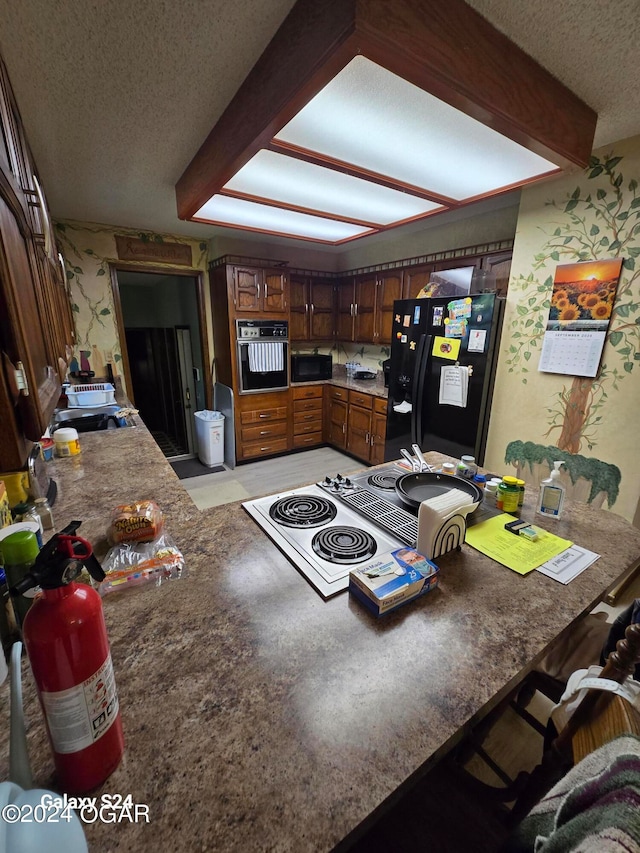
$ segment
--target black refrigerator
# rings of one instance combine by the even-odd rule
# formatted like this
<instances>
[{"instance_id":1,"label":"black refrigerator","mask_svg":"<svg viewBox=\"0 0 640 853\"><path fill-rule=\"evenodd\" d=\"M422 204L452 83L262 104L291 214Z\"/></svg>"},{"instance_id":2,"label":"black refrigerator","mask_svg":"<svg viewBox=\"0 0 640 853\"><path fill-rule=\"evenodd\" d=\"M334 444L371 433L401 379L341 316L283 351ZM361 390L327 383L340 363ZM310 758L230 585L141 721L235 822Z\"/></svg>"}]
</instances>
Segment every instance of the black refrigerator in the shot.
<instances>
[{"instance_id":1,"label":"black refrigerator","mask_svg":"<svg viewBox=\"0 0 640 853\"><path fill-rule=\"evenodd\" d=\"M417 443L423 451L438 451L460 459L461 455L473 455L480 466L484 458L504 303L495 293L483 293L464 297L442 297L395 301L390 360L385 461L401 459L400 449Z\"/></svg>"}]
</instances>

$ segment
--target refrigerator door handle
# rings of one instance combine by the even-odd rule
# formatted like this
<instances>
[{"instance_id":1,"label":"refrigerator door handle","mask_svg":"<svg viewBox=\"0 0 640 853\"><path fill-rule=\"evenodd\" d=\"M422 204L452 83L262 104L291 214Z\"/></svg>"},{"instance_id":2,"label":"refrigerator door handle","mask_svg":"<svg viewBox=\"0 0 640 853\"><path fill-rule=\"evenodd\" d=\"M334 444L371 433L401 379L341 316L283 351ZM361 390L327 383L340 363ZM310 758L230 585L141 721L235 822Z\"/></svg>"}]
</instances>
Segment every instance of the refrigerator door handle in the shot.
<instances>
[{"instance_id":1,"label":"refrigerator door handle","mask_svg":"<svg viewBox=\"0 0 640 853\"><path fill-rule=\"evenodd\" d=\"M411 438L411 442L421 446L424 429L423 424L423 407L425 388L425 384L432 342L432 335L422 334L419 340L416 355L416 368L412 393Z\"/></svg>"}]
</instances>

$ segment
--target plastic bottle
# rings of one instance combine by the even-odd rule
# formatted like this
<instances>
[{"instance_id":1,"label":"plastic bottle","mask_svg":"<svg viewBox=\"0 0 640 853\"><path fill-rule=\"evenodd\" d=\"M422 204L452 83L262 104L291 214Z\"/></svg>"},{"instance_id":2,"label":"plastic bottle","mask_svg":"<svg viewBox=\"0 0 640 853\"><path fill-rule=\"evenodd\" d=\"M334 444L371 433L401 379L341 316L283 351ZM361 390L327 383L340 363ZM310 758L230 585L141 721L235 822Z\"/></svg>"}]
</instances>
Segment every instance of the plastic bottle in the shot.
<instances>
[{"instance_id":1,"label":"plastic bottle","mask_svg":"<svg viewBox=\"0 0 640 853\"><path fill-rule=\"evenodd\" d=\"M549 477L541 482L537 512L551 518L560 518L563 512L566 493L565 487L560 481L560 466L564 464L562 460L553 462L554 467L551 471Z\"/></svg>"},{"instance_id":2,"label":"plastic bottle","mask_svg":"<svg viewBox=\"0 0 640 853\"><path fill-rule=\"evenodd\" d=\"M484 500L488 505L492 506L496 505L497 492L498 484L492 481L488 481L485 485L484 490Z\"/></svg>"},{"instance_id":3,"label":"plastic bottle","mask_svg":"<svg viewBox=\"0 0 640 853\"><path fill-rule=\"evenodd\" d=\"M477 472L477 467L474 456L462 455L456 469L456 475L470 479L472 479Z\"/></svg>"},{"instance_id":4,"label":"plastic bottle","mask_svg":"<svg viewBox=\"0 0 640 853\"><path fill-rule=\"evenodd\" d=\"M80 453L80 447L77 430L73 428L59 428L53 433L53 437L56 456L61 457L67 457L74 456Z\"/></svg>"},{"instance_id":5,"label":"plastic bottle","mask_svg":"<svg viewBox=\"0 0 640 853\"><path fill-rule=\"evenodd\" d=\"M35 533L24 530L11 534L0 542L0 555L4 564L7 586L10 588L23 579L30 571L34 565L40 550ZM21 628L27 613L32 606L36 591L32 589L16 596L12 596L11 601L18 626Z\"/></svg>"},{"instance_id":6,"label":"plastic bottle","mask_svg":"<svg viewBox=\"0 0 640 853\"><path fill-rule=\"evenodd\" d=\"M520 490L517 484L517 478L507 475L502 478L502 481L498 487L497 503L497 507L506 513L517 515L518 511L518 505Z\"/></svg>"},{"instance_id":7,"label":"plastic bottle","mask_svg":"<svg viewBox=\"0 0 640 853\"><path fill-rule=\"evenodd\" d=\"M73 522L62 532L57 534L44 546L35 564L14 589L15 593L40 585L41 591L24 619L23 638L47 725L59 784L63 792L83 793L98 787L120 764L124 749L123 731L107 633L100 595L89 585L74 582L84 565L97 581L105 577L88 541L73 535L80 522Z\"/></svg>"}]
</instances>

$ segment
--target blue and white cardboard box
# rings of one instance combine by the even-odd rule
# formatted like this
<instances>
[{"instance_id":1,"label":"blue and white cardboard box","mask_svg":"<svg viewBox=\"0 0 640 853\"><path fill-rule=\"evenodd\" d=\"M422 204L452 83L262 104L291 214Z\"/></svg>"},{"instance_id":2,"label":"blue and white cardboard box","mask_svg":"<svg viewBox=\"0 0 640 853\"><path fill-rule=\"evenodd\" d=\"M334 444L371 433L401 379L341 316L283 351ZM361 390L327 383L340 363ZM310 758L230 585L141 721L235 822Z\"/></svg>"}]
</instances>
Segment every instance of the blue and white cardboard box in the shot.
<instances>
[{"instance_id":1,"label":"blue and white cardboard box","mask_svg":"<svg viewBox=\"0 0 640 853\"><path fill-rule=\"evenodd\" d=\"M435 564L414 549L408 548L401 548L380 555L360 566L351 570L349 574L349 592L377 616L387 613L411 600L425 594L437 586L439 569Z\"/></svg>"}]
</instances>

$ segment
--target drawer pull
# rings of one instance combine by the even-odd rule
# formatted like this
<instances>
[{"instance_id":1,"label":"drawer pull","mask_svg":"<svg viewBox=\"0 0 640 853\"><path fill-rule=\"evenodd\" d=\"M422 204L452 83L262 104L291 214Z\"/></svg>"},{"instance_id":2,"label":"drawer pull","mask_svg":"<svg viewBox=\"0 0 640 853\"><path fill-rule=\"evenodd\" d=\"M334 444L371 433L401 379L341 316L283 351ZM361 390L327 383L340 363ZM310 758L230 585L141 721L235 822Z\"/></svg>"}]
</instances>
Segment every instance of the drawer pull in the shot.
<instances>
[{"instance_id":1,"label":"drawer pull","mask_svg":"<svg viewBox=\"0 0 640 853\"><path fill-rule=\"evenodd\" d=\"M261 447L260 450L262 452L269 451L271 448L267 446L268 447Z\"/></svg>"},{"instance_id":2,"label":"drawer pull","mask_svg":"<svg viewBox=\"0 0 640 853\"><path fill-rule=\"evenodd\" d=\"M262 430L261 432L260 430L260 435L266 435L270 434L270 431L268 430Z\"/></svg>"},{"instance_id":3,"label":"drawer pull","mask_svg":"<svg viewBox=\"0 0 640 853\"><path fill-rule=\"evenodd\" d=\"M268 413L260 413L259 416L259 418L270 418L272 414Z\"/></svg>"}]
</instances>

